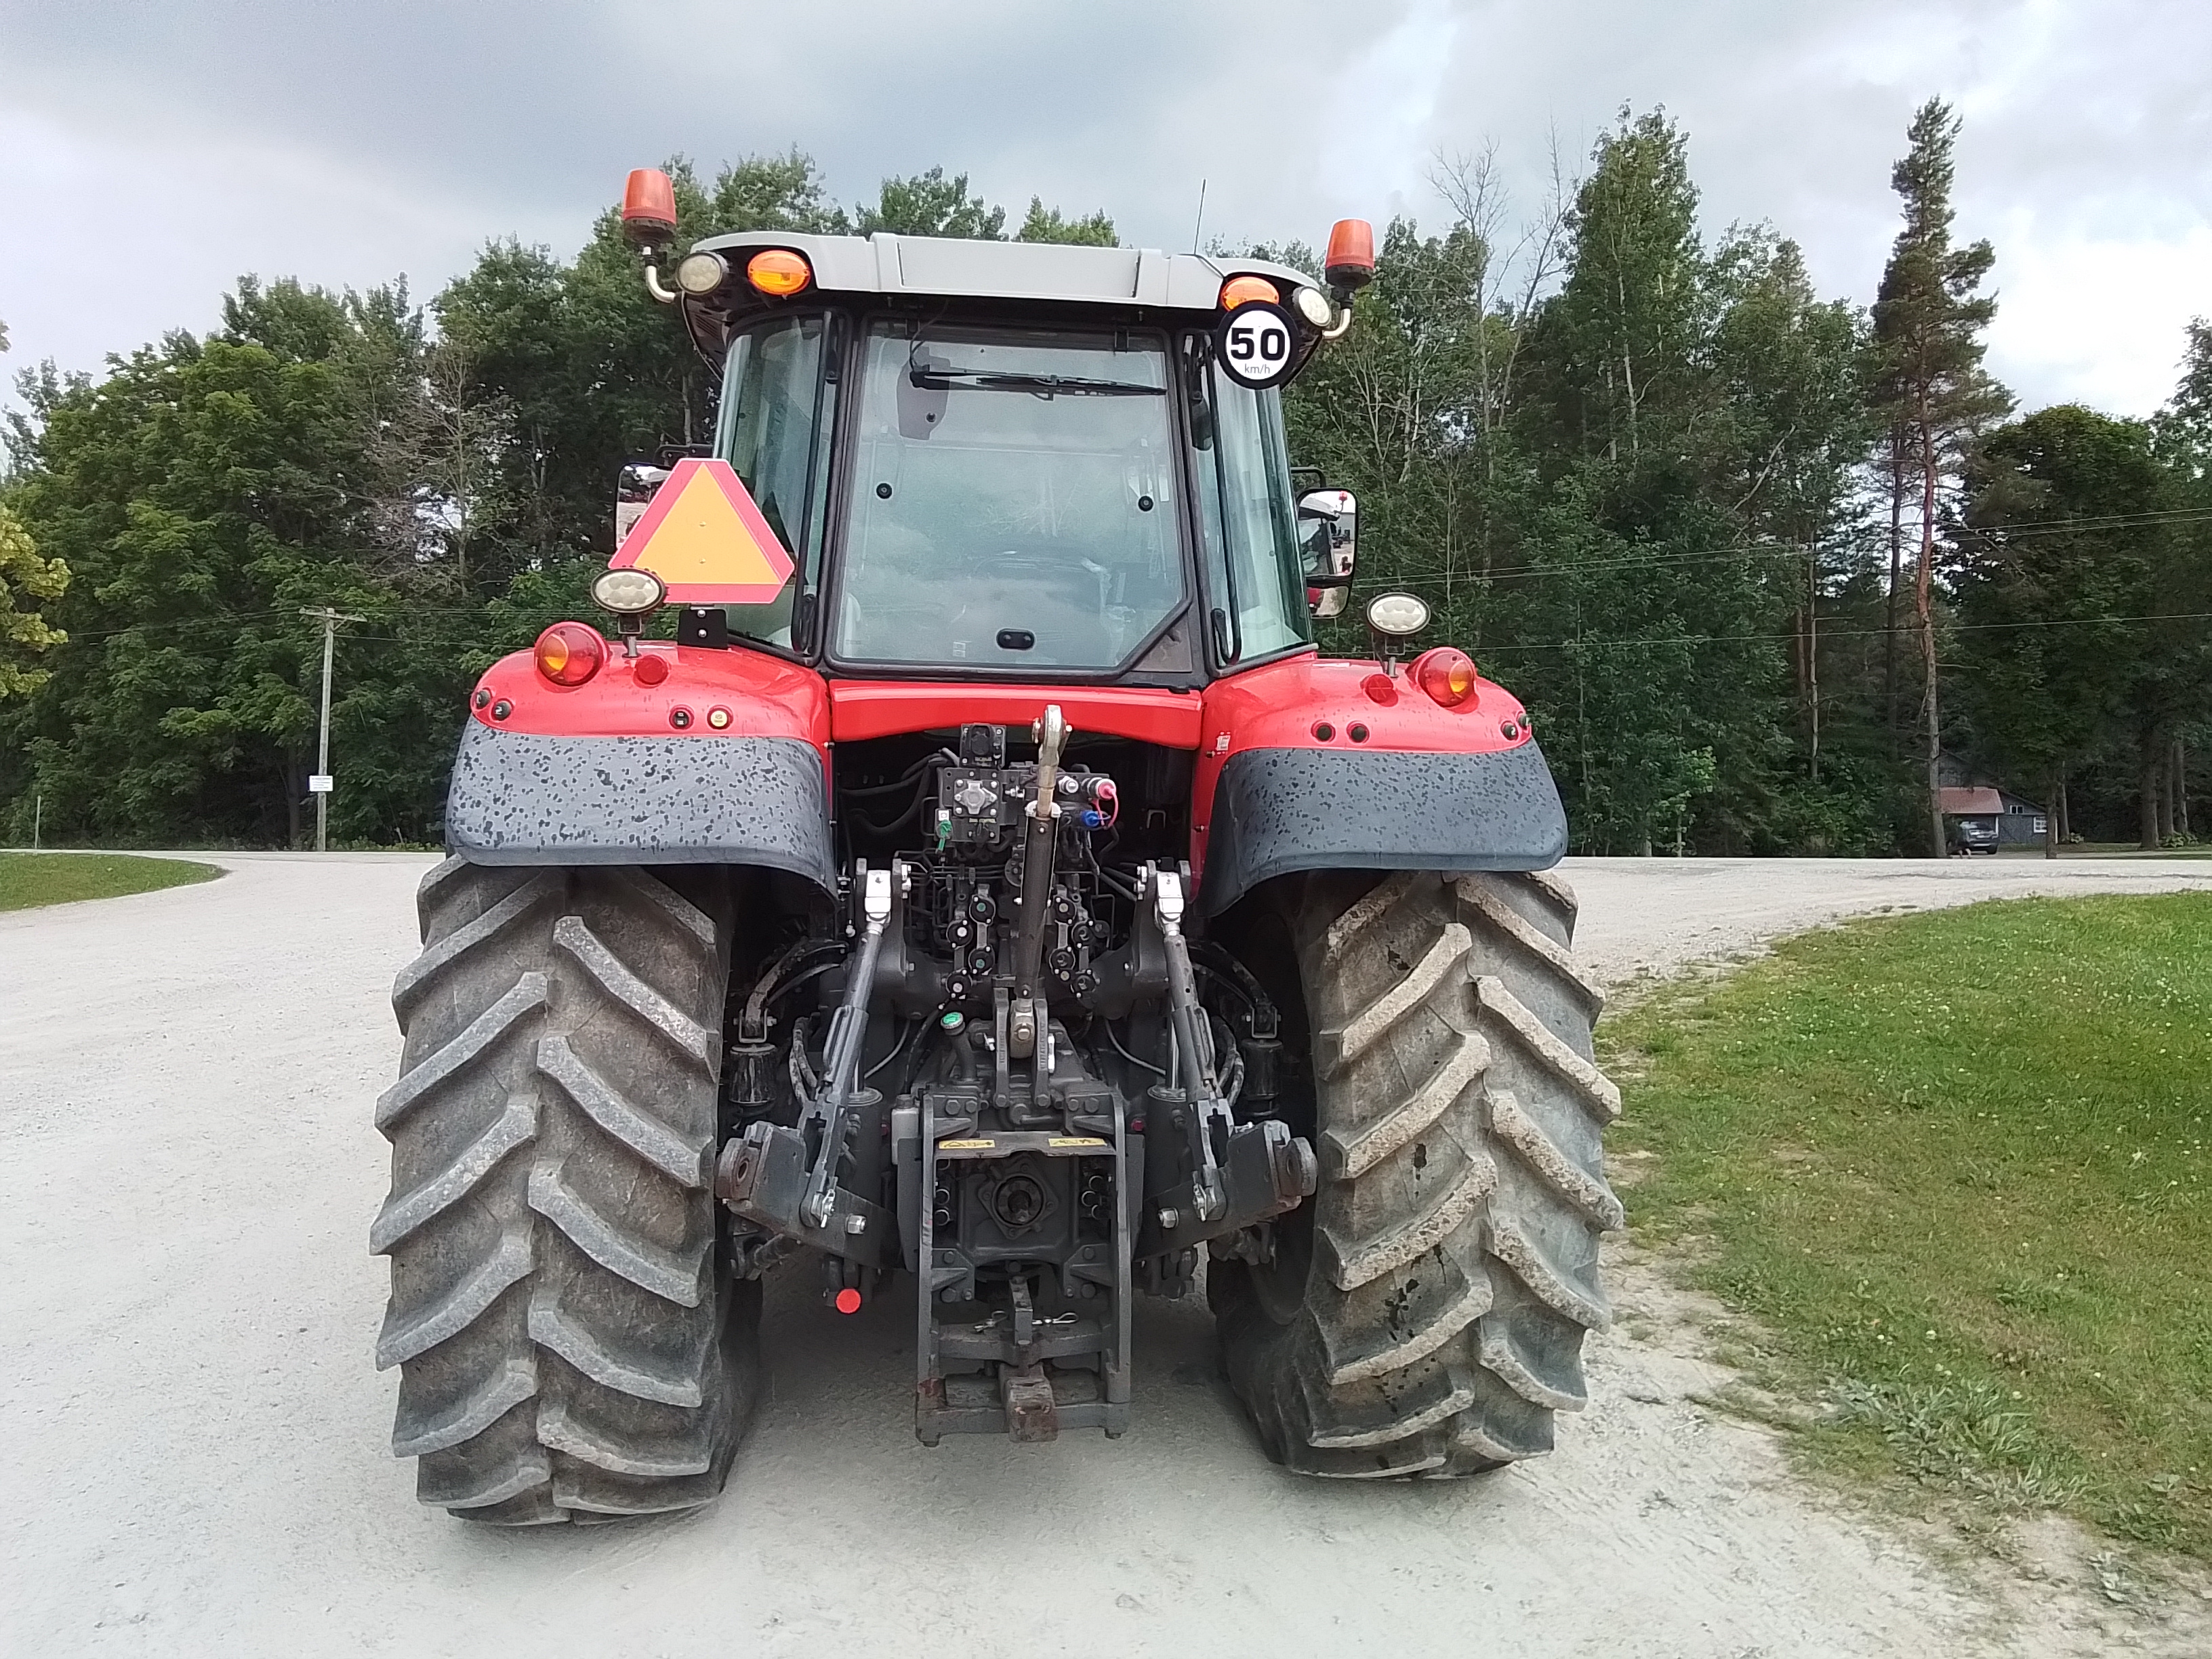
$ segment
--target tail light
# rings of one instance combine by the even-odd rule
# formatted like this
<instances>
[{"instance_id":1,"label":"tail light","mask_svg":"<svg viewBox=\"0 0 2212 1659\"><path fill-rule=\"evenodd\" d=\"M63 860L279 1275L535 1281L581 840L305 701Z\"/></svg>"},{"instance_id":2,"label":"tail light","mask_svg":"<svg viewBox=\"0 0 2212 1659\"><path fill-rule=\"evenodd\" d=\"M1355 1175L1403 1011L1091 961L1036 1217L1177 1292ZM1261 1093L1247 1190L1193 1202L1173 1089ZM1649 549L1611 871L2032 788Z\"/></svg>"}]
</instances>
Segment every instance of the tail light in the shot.
<instances>
[{"instance_id":1,"label":"tail light","mask_svg":"<svg viewBox=\"0 0 2212 1659\"><path fill-rule=\"evenodd\" d=\"M598 673L606 660L606 641L594 629L577 622L562 622L550 627L538 638L533 649L535 665L541 676L556 686L572 687L585 684Z\"/></svg>"},{"instance_id":2,"label":"tail light","mask_svg":"<svg viewBox=\"0 0 2212 1659\"><path fill-rule=\"evenodd\" d=\"M1437 647L1422 654L1411 666L1410 676L1438 705L1451 708L1467 701L1474 692L1478 678L1475 665L1467 654L1451 647Z\"/></svg>"}]
</instances>

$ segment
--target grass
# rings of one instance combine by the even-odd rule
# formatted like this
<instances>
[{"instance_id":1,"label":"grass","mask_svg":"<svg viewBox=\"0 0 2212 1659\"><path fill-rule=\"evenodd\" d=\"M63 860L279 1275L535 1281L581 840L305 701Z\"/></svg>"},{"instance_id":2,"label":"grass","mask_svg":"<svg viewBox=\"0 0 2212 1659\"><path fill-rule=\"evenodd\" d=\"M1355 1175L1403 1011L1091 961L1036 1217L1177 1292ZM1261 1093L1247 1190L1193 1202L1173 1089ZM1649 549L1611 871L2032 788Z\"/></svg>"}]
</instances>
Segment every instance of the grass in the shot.
<instances>
[{"instance_id":1,"label":"grass","mask_svg":"<svg viewBox=\"0 0 2212 1659\"><path fill-rule=\"evenodd\" d=\"M64 853L0 853L0 911L122 896L210 880L222 873L216 866L194 862L116 854Z\"/></svg>"},{"instance_id":2,"label":"grass","mask_svg":"<svg viewBox=\"0 0 2212 1659\"><path fill-rule=\"evenodd\" d=\"M1681 1244L1692 1276L1761 1326L1771 1377L1822 1400L1801 1442L1817 1462L2018 1510L2060 1509L2127 1540L2212 1559L2212 1188L2206 1168L2212 1103L2212 894L2006 902L1861 923L1798 939L1728 980L1668 988L1627 1012L1607 1041L1629 1082L1620 1140L1650 1170L1629 1194L1639 1231Z\"/></svg>"}]
</instances>

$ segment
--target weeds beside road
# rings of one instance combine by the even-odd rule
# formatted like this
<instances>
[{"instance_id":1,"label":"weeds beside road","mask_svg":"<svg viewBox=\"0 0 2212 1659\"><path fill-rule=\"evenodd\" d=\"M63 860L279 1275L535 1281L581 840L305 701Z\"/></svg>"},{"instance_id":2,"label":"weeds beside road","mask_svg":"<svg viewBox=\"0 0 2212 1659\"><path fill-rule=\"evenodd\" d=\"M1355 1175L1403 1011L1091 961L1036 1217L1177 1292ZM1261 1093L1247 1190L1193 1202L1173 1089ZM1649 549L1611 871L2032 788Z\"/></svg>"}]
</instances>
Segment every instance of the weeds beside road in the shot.
<instances>
[{"instance_id":1,"label":"weeds beside road","mask_svg":"<svg viewBox=\"0 0 2212 1659\"><path fill-rule=\"evenodd\" d=\"M2205 1166L2212 1093L2212 894L2007 902L1856 924L1796 939L1727 980L1671 987L1629 1012L1608 1037L1631 1078L1620 1146L1653 1156L1630 1198L1634 1224L1655 1242L1680 1243L1697 1279L1764 1327L1777 1380L1823 1395L1829 1408L1799 1437L1818 1462L1972 1494L2008 1510L2058 1508L2135 1541L2212 1559L2212 1305L2205 1296L2212 1219Z\"/></svg>"},{"instance_id":2,"label":"weeds beside road","mask_svg":"<svg viewBox=\"0 0 2212 1659\"><path fill-rule=\"evenodd\" d=\"M116 896L210 880L223 873L216 866L183 860L106 854L0 852L0 911Z\"/></svg>"}]
</instances>

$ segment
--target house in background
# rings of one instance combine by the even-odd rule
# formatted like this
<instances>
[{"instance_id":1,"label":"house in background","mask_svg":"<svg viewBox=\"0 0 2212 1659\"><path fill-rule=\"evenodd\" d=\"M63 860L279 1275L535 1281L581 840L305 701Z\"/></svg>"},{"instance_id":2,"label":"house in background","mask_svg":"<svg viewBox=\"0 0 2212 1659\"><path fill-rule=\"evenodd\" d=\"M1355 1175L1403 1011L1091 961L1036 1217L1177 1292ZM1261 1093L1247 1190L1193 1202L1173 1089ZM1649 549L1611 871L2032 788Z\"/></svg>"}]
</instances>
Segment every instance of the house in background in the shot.
<instances>
[{"instance_id":1,"label":"house in background","mask_svg":"<svg viewBox=\"0 0 2212 1659\"><path fill-rule=\"evenodd\" d=\"M1939 803L1946 823L1948 842L1954 850L1994 853L2002 848L2042 846L2048 824L2044 807L1996 787L1960 786L1939 788Z\"/></svg>"}]
</instances>

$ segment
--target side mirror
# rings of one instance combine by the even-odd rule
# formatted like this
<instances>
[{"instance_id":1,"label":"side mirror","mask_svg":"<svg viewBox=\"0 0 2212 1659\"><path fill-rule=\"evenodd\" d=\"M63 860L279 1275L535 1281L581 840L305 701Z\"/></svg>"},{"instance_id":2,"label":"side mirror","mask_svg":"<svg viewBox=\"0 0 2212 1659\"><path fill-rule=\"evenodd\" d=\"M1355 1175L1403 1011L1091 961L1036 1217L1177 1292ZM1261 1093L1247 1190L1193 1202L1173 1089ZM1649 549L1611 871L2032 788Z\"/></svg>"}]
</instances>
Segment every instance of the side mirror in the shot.
<instances>
[{"instance_id":1,"label":"side mirror","mask_svg":"<svg viewBox=\"0 0 2212 1659\"><path fill-rule=\"evenodd\" d=\"M1311 615L1323 620L1340 615L1346 608L1356 562L1358 506L1352 491L1326 489L1308 492L1300 498L1297 509L1305 556L1307 599Z\"/></svg>"},{"instance_id":2,"label":"side mirror","mask_svg":"<svg viewBox=\"0 0 2212 1659\"><path fill-rule=\"evenodd\" d=\"M619 549L649 505L660 485L671 476L672 468L648 462L636 461L624 465L618 476L615 511L615 546Z\"/></svg>"}]
</instances>

